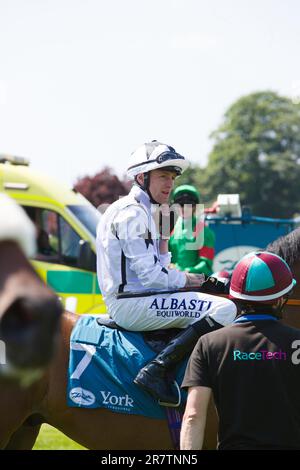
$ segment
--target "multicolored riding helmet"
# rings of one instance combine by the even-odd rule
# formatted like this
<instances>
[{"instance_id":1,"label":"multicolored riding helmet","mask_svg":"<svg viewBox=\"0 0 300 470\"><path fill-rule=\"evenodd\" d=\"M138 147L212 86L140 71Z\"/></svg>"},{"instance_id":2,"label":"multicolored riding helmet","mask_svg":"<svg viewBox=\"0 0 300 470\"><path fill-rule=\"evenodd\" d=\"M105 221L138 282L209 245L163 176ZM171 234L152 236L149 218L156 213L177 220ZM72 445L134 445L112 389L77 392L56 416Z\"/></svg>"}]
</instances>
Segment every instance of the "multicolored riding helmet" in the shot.
<instances>
[{"instance_id":1,"label":"multicolored riding helmet","mask_svg":"<svg viewBox=\"0 0 300 470\"><path fill-rule=\"evenodd\" d=\"M232 275L230 287L230 297L238 299L259 302L268 302L280 298L289 292L294 286L296 282L288 265L281 257L272 253L265 251L259 252L252 252L243 257L236 266Z\"/></svg>"}]
</instances>

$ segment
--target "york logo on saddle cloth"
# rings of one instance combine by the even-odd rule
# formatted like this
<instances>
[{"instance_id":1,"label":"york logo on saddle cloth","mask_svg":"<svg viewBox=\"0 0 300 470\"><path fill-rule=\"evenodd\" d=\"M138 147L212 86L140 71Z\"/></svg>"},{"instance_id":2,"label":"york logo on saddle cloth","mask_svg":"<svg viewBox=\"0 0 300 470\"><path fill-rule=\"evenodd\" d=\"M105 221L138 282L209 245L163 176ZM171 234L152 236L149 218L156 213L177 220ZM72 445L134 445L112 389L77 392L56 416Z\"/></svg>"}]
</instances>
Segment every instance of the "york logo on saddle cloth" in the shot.
<instances>
[{"instance_id":1,"label":"york logo on saddle cloth","mask_svg":"<svg viewBox=\"0 0 300 470\"><path fill-rule=\"evenodd\" d=\"M100 391L100 393L103 398L103 404L108 405L124 407L133 407L134 405L134 401L130 396L126 394L125 396L117 396L108 391Z\"/></svg>"},{"instance_id":2,"label":"york logo on saddle cloth","mask_svg":"<svg viewBox=\"0 0 300 470\"><path fill-rule=\"evenodd\" d=\"M113 407L134 407L134 400L128 395L120 396L114 395L109 391L99 391L102 398L102 404L107 405ZM93 405L95 402L95 396L90 390L84 389L80 387L76 387L71 390L69 395L71 400L75 403L85 406Z\"/></svg>"},{"instance_id":3,"label":"york logo on saddle cloth","mask_svg":"<svg viewBox=\"0 0 300 470\"><path fill-rule=\"evenodd\" d=\"M71 400L75 403L79 405L86 406L93 405L95 402L95 396L92 392L81 387L75 387L70 391L69 396Z\"/></svg>"}]
</instances>

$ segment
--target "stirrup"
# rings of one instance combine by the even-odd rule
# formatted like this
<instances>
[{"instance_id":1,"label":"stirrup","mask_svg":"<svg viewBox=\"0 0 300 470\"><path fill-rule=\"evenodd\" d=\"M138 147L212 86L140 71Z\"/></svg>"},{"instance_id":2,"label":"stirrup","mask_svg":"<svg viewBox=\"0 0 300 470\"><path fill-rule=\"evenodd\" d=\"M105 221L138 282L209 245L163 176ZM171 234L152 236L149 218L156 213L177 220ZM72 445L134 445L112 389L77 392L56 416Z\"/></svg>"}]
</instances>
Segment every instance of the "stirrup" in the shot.
<instances>
[{"instance_id":1,"label":"stirrup","mask_svg":"<svg viewBox=\"0 0 300 470\"><path fill-rule=\"evenodd\" d=\"M164 402L159 399L158 401L159 405L169 407L179 407L181 403L181 394L180 389L178 385L176 380L174 380L173 384L174 384L177 390L178 394L178 402L176 404L172 403L170 403Z\"/></svg>"}]
</instances>

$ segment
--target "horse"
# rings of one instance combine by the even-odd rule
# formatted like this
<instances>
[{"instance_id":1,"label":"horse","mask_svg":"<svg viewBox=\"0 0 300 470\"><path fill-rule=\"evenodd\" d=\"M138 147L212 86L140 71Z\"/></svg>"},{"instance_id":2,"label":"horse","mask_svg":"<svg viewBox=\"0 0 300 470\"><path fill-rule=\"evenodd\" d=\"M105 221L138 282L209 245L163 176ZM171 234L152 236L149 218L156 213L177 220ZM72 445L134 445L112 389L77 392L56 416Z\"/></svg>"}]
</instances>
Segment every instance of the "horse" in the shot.
<instances>
[{"instance_id":1,"label":"horse","mask_svg":"<svg viewBox=\"0 0 300 470\"><path fill-rule=\"evenodd\" d=\"M22 391L9 388L0 390L0 413L2 418L0 425L0 447L8 449L31 449L37 437L42 423L46 422L58 429L75 441L90 449L103 450L129 449L134 450L144 450L171 449L172 445L166 420L159 420L137 415L129 415L117 413L104 409L68 408L66 401L67 377L70 334L77 320L76 315L64 311L61 327L60 341L57 353L44 377L26 390ZM269 249L287 256L287 252L292 253L288 259L298 284L286 309L284 320L293 326L299 326L299 321L297 317L300 294L300 228L292 234L274 243ZM215 448L217 424L215 411L211 403L208 414L204 447L210 449ZM289 244L293 246L289 249L285 249Z\"/></svg>"},{"instance_id":2,"label":"horse","mask_svg":"<svg viewBox=\"0 0 300 470\"><path fill-rule=\"evenodd\" d=\"M293 327L300 328L300 309L299 311L300 303L300 229L299 227L286 235L279 238L267 246L266 250L278 255L284 259L290 267L294 277L297 282L292 294L288 300L286 307L283 311L282 318L284 323Z\"/></svg>"},{"instance_id":3,"label":"horse","mask_svg":"<svg viewBox=\"0 0 300 470\"><path fill-rule=\"evenodd\" d=\"M55 348L55 338L57 334L62 307L55 293L47 287L34 270L26 255L34 249L34 240L35 232L34 227L22 209L13 201L5 195L0 194L0 334L1 355L0 360L0 375L1 387L3 381L13 380L24 385L31 382L36 377L40 376L43 369L49 363Z\"/></svg>"}]
</instances>

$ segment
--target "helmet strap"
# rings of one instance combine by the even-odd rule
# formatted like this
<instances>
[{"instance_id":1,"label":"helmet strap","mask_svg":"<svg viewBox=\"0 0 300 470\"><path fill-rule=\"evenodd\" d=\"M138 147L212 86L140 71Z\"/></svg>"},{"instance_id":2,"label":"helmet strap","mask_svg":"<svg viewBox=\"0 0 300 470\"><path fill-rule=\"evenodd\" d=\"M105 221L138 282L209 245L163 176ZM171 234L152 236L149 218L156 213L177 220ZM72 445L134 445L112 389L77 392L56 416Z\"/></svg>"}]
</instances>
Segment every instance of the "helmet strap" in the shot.
<instances>
[{"instance_id":1,"label":"helmet strap","mask_svg":"<svg viewBox=\"0 0 300 470\"><path fill-rule=\"evenodd\" d=\"M143 184L144 188L143 189L147 192L149 193L150 181L150 172L147 172L143 174L144 176L144 186Z\"/></svg>"},{"instance_id":2,"label":"helmet strap","mask_svg":"<svg viewBox=\"0 0 300 470\"><path fill-rule=\"evenodd\" d=\"M139 182L136 175L135 177L135 181L137 185L149 195L150 201L153 204L159 204L158 202L154 200L150 191L150 172L145 172L147 173L143 173L144 177L144 182L143 184L139 183Z\"/></svg>"},{"instance_id":3,"label":"helmet strap","mask_svg":"<svg viewBox=\"0 0 300 470\"><path fill-rule=\"evenodd\" d=\"M137 176L135 176L135 183L142 189L147 192L149 192L148 191L150 184L150 176L149 172L145 172L147 173L143 173L144 179L144 180L143 184L139 182Z\"/></svg>"}]
</instances>

